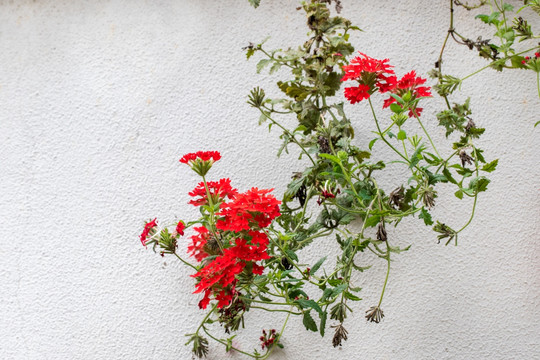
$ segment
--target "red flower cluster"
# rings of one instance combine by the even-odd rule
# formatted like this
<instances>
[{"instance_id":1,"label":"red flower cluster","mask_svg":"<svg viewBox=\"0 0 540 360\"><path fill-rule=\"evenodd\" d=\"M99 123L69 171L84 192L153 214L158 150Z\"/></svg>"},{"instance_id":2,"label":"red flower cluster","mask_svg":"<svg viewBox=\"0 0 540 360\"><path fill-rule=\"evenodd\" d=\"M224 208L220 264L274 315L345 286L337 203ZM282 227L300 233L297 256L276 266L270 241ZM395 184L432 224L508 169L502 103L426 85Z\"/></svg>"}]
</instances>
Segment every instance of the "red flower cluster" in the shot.
<instances>
[{"instance_id":1,"label":"red flower cluster","mask_svg":"<svg viewBox=\"0 0 540 360\"><path fill-rule=\"evenodd\" d=\"M199 159L203 161L207 161L211 160L215 162L221 159L221 155L219 152L215 151L198 151L194 153L189 153L183 156L179 161L182 163L187 164L190 162L197 161L195 160Z\"/></svg>"},{"instance_id":2,"label":"red flower cluster","mask_svg":"<svg viewBox=\"0 0 540 360\"><path fill-rule=\"evenodd\" d=\"M199 151L195 153L190 153L183 156L179 161L182 163L187 164L199 175L204 177L209 170L215 162L221 159L221 154L216 151Z\"/></svg>"},{"instance_id":3,"label":"red flower cluster","mask_svg":"<svg viewBox=\"0 0 540 360\"><path fill-rule=\"evenodd\" d=\"M242 194L234 193L227 197L233 197L230 202L221 204L221 211L217 214L222 217L217 223L218 230L235 232L230 243L217 244L225 239L222 233L216 235L220 238L216 240L206 227L195 228L197 234L191 237L192 243L187 249L197 261L202 261L209 255L219 255L214 259L210 261L193 276L199 280L197 284L195 293L204 293L204 298L199 302L199 307L204 309L210 301L212 293L218 302L217 306L221 308L229 304L235 293L236 276L246 269L255 274L262 274L264 267L255 263L270 258L266 250L269 242L267 235L259 230L269 225L273 219L280 215L279 210L279 201L269 194L270 190L261 190L254 188ZM230 181L223 181L221 185L226 184L227 194L231 193L230 186ZM217 181L212 187L214 190L220 188ZM220 196L220 200L225 200L225 195ZM194 203L195 207L199 205L198 201ZM209 242L216 242L215 247ZM214 192L213 195L222 193Z\"/></svg>"},{"instance_id":4,"label":"red flower cluster","mask_svg":"<svg viewBox=\"0 0 540 360\"><path fill-rule=\"evenodd\" d=\"M390 59L378 60L370 57L362 53L358 53L361 55L352 59L350 64L343 66L345 73L341 81L354 80L358 81L359 86L345 88L345 97L353 104L369 98L377 89L381 92L385 92L390 90L395 87L397 79L394 75L393 66L387 64Z\"/></svg>"},{"instance_id":5,"label":"red flower cluster","mask_svg":"<svg viewBox=\"0 0 540 360\"><path fill-rule=\"evenodd\" d=\"M416 72L413 70L402 77L397 83L396 87L391 90L392 93L402 96L410 91L411 95L411 99L409 102L415 101L413 100L424 97L431 97L430 87L422 86L427 80L416 76ZM409 113L409 117L420 116L420 112L424 109L416 107L411 108ZM396 98L390 97L384 101L383 108L388 108L391 104L396 102Z\"/></svg>"},{"instance_id":6,"label":"red flower cluster","mask_svg":"<svg viewBox=\"0 0 540 360\"><path fill-rule=\"evenodd\" d=\"M213 204L219 203L223 201L227 198L231 199L238 194L238 190L231 187L231 180L227 178L223 178L216 182L208 181L207 184ZM196 206L199 206L208 204L208 200L205 185L204 187L204 182L201 182L188 194L196 199L190 200L189 204Z\"/></svg>"},{"instance_id":7,"label":"red flower cluster","mask_svg":"<svg viewBox=\"0 0 540 360\"><path fill-rule=\"evenodd\" d=\"M411 96L410 104L417 104L413 101L419 98L431 96L430 87L420 86L424 84L427 80L416 76L415 70L404 75L398 82L391 65L388 64L389 59L380 60L374 59L362 53L358 53L361 55L351 59L351 64L343 67L345 74L341 81L356 80L359 84L358 86L345 88L344 95L352 105L368 98L377 90L382 93L387 92L391 92L400 96L410 92ZM409 116L419 116L422 109L414 105L409 108ZM392 96L384 102L383 109L396 101Z\"/></svg>"},{"instance_id":8,"label":"red flower cluster","mask_svg":"<svg viewBox=\"0 0 540 360\"><path fill-rule=\"evenodd\" d=\"M198 233L195 235L191 236L192 244L188 246L188 251L196 260L200 262L209 255L205 249L210 236L208 229L204 227L197 227L193 229Z\"/></svg>"},{"instance_id":9,"label":"red flower cluster","mask_svg":"<svg viewBox=\"0 0 540 360\"><path fill-rule=\"evenodd\" d=\"M185 224L181 221L179 221L176 227L176 233L181 236L185 235L184 234Z\"/></svg>"},{"instance_id":10,"label":"red flower cluster","mask_svg":"<svg viewBox=\"0 0 540 360\"><path fill-rule=\"evenodd\" d=\"M143 231L140 236L141 243L145 246L146 246L146 241L150 231L153 227L157 226L156 218L153 219L153 220L145 224Z\"/></svg>"},{"instance_id":11,"label":"red flower cluster","mask_svg":"<svg viewBox=\"0 0 540 360\"><path fill-rule=\"evenodd\" d=\"M225 203L220 206L221 210L218 214L225 217L216 224L218 229L239 232L243 230L249 230L255 228L263 228L269 225L274 218L280 216L279 207L280 202L273 195L267 195L274 189L260 190L255 187L242 194L238 194L231 203Z\"/></svg>"},{"instance_id":12,"label":"red flower cluster","mask_svg":"<svg viewBox=\"0 0 540 360\"><path fill-rule=\"evenodd\" d=\"M221 308L229 304L235 292L236 275L240 274L247 266L251 266L251 272L258 275L262 274L264 268L254 262L270 258L266 251L268 240L266 234L260 232L250 231L249 235L235 240L235 244L228 248L224 249L223 254L217 257L193 276L201 279L197 285L195 293L199 293L204 292L204 298L199 302L199 307L205 309L210 299L211 292L218 301L217 307Z\"/></svg>"}]
</instances>

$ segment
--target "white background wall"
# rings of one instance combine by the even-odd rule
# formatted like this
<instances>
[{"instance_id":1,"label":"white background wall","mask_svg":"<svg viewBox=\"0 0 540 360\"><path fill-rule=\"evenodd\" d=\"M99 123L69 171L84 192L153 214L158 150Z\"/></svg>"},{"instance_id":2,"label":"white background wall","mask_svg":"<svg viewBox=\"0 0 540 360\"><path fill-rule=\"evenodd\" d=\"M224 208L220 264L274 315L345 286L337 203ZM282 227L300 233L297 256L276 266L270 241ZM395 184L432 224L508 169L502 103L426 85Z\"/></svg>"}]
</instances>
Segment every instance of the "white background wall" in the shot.
<instances>
[{"instance_id":1,"label":"white background wall","mask_svg":"<svg viewBox=\"0 0 540 360\"><path fill-rule=\"evenodd\" d=\"M279 198L293 171L303 168L294 155L275 158L278 134L257 126L258 114L245 103L249 89L259 84L275 95L275 82L288 74L255 75L255 61L246 62L242 47L270 35L269 48L295 46L305 40L304 14L295 10L296 1L263 0L260 9L250 8L247 0L103 1L20 1L0 1L0 306L0 359L191 359L184 334L193 331L204 314L198 310L191 271L171 258L163 258L142 247L138 239L144 220L157 216L162 224L196 215L186 204L189 192L198 178L177 161L184 153L208 148L221 151L223 158L210 175L215 179L229 175L238 189L275 187ZM397 245L413 244L411 251L395 258L383 307L386 317L380 325L365 322L363 312L377 302L386 266L380 262L358 279L364 301L354 304L354 315L346 320L350 340L340 349L331 348L331 329L323 339L302 329L301 319L293 318L284 335L285 350L276 353L275 359L317 359L331 357L359 359L540 359L540 165L540 128L532 129L540 110L533 72L510 71L499 74L489 70L465 82L455 101L471 96L475 123L488 128L480 144L489 159L501 158L488 192L481 196L474 224L461 235L459 247L437 245L435 233L415 220L405 222L402 231L390 234ZM365 30L352 36L356 48L377 58L389 57L400 75L414 68L424 76L437 58L448 24L447 1L343 1L343 15ZM451 42L445 69L461 77L486 64L472 52ZM236 345L249 351L263 328L277 327L282 319L254 312L246 320L251 332L242 333ZM457 200L440 200L434 214L455 227L466 222L471 203ZM474 15L458 8L455 21L459 31L475 39L480 34L491 37ZM347 108L357 129L358 144L367 143L372 124L364 104ZM427 102L424 118L438 142L444 142L444 131L436 127L435 112L443 107L438 97ZM304 254L306 262L328 252L332 239L320 241ZM209 359L224 359L222 347L212 347ZM391 186L404 173L390 170L386 182ZM378 145L375 157L384 158L388 153Z\"/></svg>"}]
</instances>

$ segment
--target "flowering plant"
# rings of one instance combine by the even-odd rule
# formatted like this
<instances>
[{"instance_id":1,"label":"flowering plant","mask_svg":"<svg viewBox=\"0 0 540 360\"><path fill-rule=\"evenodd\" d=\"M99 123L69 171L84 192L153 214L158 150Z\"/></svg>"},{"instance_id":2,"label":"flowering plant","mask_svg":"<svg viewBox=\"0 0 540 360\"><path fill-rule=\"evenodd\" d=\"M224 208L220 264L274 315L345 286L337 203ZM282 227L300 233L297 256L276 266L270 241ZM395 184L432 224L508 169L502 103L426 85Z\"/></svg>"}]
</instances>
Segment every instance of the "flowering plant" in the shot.
<instances>
[{"instance_id":1,"label":"flowering plant","mask_svg":"<svg viewBox=\"0 0 540 360\"><path fill-rule=\"evenodd\" d=\"M254 187L244 192L234 189L229 178L209 181L205 178L222 155L215 151L201 151L183 156L180 160L198 174L202 180L189 194L192 198L190 204L200 209L201 218L191 221L181 220L169 227L160 228L156 219L146 223L140 238L144 246L151 245L163 255L171 253L192 269L196 294L200 294L199 308L207 313L188 340L196 357L204 357L208 351L208 337L224 345L227 351L233 350L256 359L267 359L275 349L283 346L283 334L290 317L298 316L307 330L324 336L330 323L333 330L332 345L337 348L347 339L346 320L361 299L354 273L368 271L374 258L386 262L386 275L382 282L380 300L365 310L365 319L378 324L384 317L382 304L390 273L392 257L410 248L397 246L393 236L404 218L415 217L435 231L439 242L458 244L458 235L472 222L479 194L487 190L490 180L485 176L496 169L497 160L487 161L476 142L485 131L474 123L469 100L462 104L450 105L451 91L442 91L444 83L440 81L435 90L444 97L445 108L437 114L438 125L444 129L449 142L436 145L424 123L423 104L435 95L426 80L413 69L398 78L389 59L376 59L355 50L349 41L351 31L360 30L341 16L331 16L327 0L311 0L302 2L310 32L310 38L297 49L267 51L262 44L250 44L245 48L248 59L257 54L263 57L257 64L258 73L269 66L271 75L282 67L291 70L292 78L276 83L285 97L271 100L261 88L251 90L248 103L260 113L259 122L280 129L283 142L277 154L287 153L290 145L299 147L301 161L281 200L277 200L270 189L262 190ZM244 323L244 317L254 311L270 311L287 315L280 330L259 328L259 346L251 353L233 344L234 334ZM472 201L471 215L465 223L455 229L440 220L432 220L432 209L438 201L438 194L450 191L460 200L468 198ZM312 261L303 249L329 238L339 255L331 265L326 256ZM344 84L343 95L350 104L367 103L369 118L350 120L340 90ZM388 165L401 168L406 175L390 188L383 185ZM356 143L354 125L364 129L370 127L374 135L364 149ZM194 264L177 252L177 244L187 231L191 233L188 251ZM230 336L223 338L213 332L212 323L219 323ZM298 124L290 130L279 120L288 116L294 117ZM381 149L391 151L392 159L381 158ZM336 1L336 10L341 10L340 2Z\"/></svg>"}]
</instances>

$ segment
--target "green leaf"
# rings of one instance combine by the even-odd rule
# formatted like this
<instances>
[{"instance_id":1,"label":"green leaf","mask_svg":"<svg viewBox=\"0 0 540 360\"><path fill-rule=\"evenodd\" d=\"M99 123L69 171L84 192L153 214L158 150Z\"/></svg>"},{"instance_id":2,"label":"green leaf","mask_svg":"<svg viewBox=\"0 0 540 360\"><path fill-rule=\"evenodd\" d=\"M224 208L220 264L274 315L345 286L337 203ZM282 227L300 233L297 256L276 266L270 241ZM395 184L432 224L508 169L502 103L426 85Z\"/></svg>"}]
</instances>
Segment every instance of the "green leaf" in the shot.
<instances>
[{"instance_id":1,"label":"green leaf","mask_svg":"<svg viewBox=\"0 0 540 360\"><path fill-rule=\"evenodd\" d=\"M395 103L392 103L390 106L391 111L397 114L402 113L403 111L402 107L399 105Z\"/></svg>"},{"instance_id":2,"label":"green leaf","mask_svg":"<svg viewBox=\"0 0 540 360\"><path fill-rule=\"evenodd\" d=\"M373 146L378 139L379 138L374 138L374 139L370 141L368 146L371 151L373 147ZM536 124L540 123L540 120L539 122Z\"/></svg>"},{"instance_id":3,"label":"green leaf","mask_svg":"<svg viewBox=\"0 0 540 360\"><path fill-rule=\"evenodd\" d=\"M334 297L338 295L342 292L347 288L348 284L342 284L336 287L332 290L332 297Z\"/></svg>"},{"instance_id":4,"label":"green leaf","mask_svg":"<svg viewBox=\"0 0 540 360\"><path fill-rule=\"evenodd\" d=\"M414 168L419 162L421 158L421 154L422 152L425 148L425 146L421 145L423 146L419 146L412 155L411 155L409 168Z\"/></svg>"},{"instance_id":5,"label":"green leaf","mask_svg":"<svg viewBox=\"0 0 540 360\"><path fill-rule=\"evenodd\" d=\"M431 214L423 207L419 216L419 218L423 219L426 226L427 224L428 226L433 224L433 222Z\"/></svg>"},{"instance_id":6,"label":"green leaf","mask_svg":"<svg viewBox=\"0 0 540 360\"><path fill-rule=\"evenodd\" d=\"M256 8L260 5L260 1L262 0L248 0L251 5L255 8Z\"/></svg>"},{"instance_id":7,"label":"green leaf","mask_svg":"<svg viewBox=\"0 0 540 360\"><path fill-rule=\"evenodd\" d=\"M400 130L397 135L397 139L400 140L405 140L407 138L406 133L404 130Z\"/></svg>"},{"instance_id":8,"label":"green leaf","mask_svg":"<svg viewBox=\"0 0 540 360\"><path fill-rule=\"evenodd\" d=\"M403 104L406 102L399 96L395 94L391 93L390 96L394 98L398 103Z\"/></svg>"},{"instance_id":9,"label":"green leaf","mask_svg":"<svg viewBox=\"0 0 540 360\"><path fill-rule=\"evenodd\" d=\"M457 184L457 182L453 177L448 169L445 167L442 172L443 174L447 179L449 181L452 183Z\"/></svg>"},{"instance_id":10,"label":"green leaf","mask_svg":"<svg viewBox=\"0 0 540 360\"><path fill-rule=\"evenodd\" d=\"M359 301L363 300L359 297L347 291L344 292L344 297L350 300L355 301Z\"/></svg>"},{"instance_id":11,"label":"green leaf","mask_svg":"<svg viewBox=\"0 0 540 360\"><path fill-rule=\"evenodd\" d=\"M327 317L327 313L325 310L324 312L320 314L320 325L319 330L322 338L325 334L325 329Z\"/></svg>"},{"instance_id":12,"label":"green leaf","mask_svg":"<svg viewBox=\"0 0 540 360\"><path fill-rule=\"evenodd\" d=\"M316 272L322 265L326 259L327 258L326 256L322 258L310 269L310 275L314 275Z\"/></svg>"},{"instance_id":13,"label":"green leaf","mask_svg":"<svg viewBox=\"0 0 540 360\"><path fill-rule=\"evenodd\" d=\"M295 252L291 250L286 250L286 253L287 255L291 260L298 261L298 258Z\"/></svg>"},{"instance_id":14,"label":"green leaf","mask_svg":"<svg viewBox=\"0 0 540 360\"><path fill-rule=\"evenodd\" d=\"M504 3L502 9L502 11L506 12L507 11L512 11L514 10L514 6L510 4L506 3Z\"/></svg>"},{"instance_id":15,"label":"green leaf","mask_svg":"<svg viewBox=\"0 0 540 360\"><path fill-rule=\"evenodd\" d=\"M257 71L257 73L260 73L264 68L265 67L271 63L273 61L270 59L263 59L259 61L256 67Z\"/></svg>"},{"instance_id":16,"label":"green leaf","mask_svg":"<svg viewBox=\"0 0 540 360\"><path fill-rule=\"evenodd\" d=\"M341 162L341 160L337 157L333 155L324 153L319 153L319 157L325 158L332 161L333 162L337 164L340 164Z\"/></svg>"},{"instance_id":17,"label":"green leaf","mask_svg":"<svg viewBox=\"0 0 540 360\"><path fill-rule=\"evenodd\" d=\"M469 184L469 189L473 191L474 193L478 193L487 190L487 187L490 182L490 180L482 176L480 176L472 179Z\"/></svg>"},{"instance_id":18,"label":"green leaf","mask_svg":"<svg viewBox=\"0 0 540 360\"><path fill-rule=\"evenodd\" d=\"M313 300L299 299L295 301L298 302L302 308L303 309L309 308L313 309L319 313L320 315L323 312L319 305Z\"/></svg>"},{"instance_id":19,"label":"green leaf","mask_svg":"<svg viewBox=\"0 0 540 360\"><path fill-rule=\"evenodd\" d=\"M374 215L376 216L372 216L365 220L365 227L367 228L376 226L380 221L380 216L378 215Z\"/></svg>"},{"instance_id":20,"label":"green leaf","mask_svg":"<svg viewBox=\"0 0 540 360\"><path fill-rule=\"evenodd\" d=\"M496 168L498 164L498 159L495 159L495 160L489 163L484 165L481 169L483 171L489 172L493 172Z\"/></svg>"},{"instance_id":21,"label":"green leaf","mask_svg":"<svg viewBox=\"0 0 540 360\"><path fill-rule=\"evenodd\" d=\"M269 74L273 74L280 69L282 65L280 64L282 63L276 62L271 66L269 73Z\"/></svg>"},{"instance_id":22,"label":"green leaf","mask_svg":"<svg viewBox=\"0 0 540 360\"><path fill-rule=\"evenodd\" d=\"M461 190L459 190L455 192L455 196L460 199L464 198L463 197L463 191Z\"/></svg>"},{"instance_id":23,"label":"green leaf","mask_svg":"<svg viewBox=\"0 0 540 360\"><path fill-rule=\"evenodd\" d=\"M307 330L311 330L312 331L317 332L317 326L309 311L305 312L304 311L303 319L303 323Z\"/></svg>"}]
</instances>

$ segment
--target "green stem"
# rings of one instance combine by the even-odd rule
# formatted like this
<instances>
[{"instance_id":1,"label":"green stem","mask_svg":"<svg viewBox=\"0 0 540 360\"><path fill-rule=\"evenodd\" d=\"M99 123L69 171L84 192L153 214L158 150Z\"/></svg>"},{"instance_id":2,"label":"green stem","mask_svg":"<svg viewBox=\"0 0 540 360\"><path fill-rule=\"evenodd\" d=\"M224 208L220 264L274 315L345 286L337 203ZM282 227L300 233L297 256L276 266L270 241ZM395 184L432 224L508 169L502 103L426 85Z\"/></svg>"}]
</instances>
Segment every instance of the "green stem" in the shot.
<instances>
[{"instance_id":1,"label":"green stem","mask_svg":"<svg viewBox=\"0 0 540 360\"><path fill-rule=\"evenodd\" d=\"M378 305L379 308L381 304L383 299L387 284L389 276L390 268L390 248L388 244L388 242L386 242L387 250L386 259L387 257L387 270L385 279L379 302Z\"/></svg>"},{"instance_id":2,"label":"green stem","mask_svg":"<svg viewBox=\"0 0 540 360\"><path fill-rule=\"evenodd\" d=\"M269 120L274 124L281 128L285 133L289 135L292 141L299 146L302 150L308 157L314 166L315 165L316 165L314 160L313 159L304 147L302 146L291 132L276 121L266 114L263 110L259 108L260 112Z\"/></svg>"},{"instance_id":3,"label":"green stem","mask_svg":"<svg viewBox=\"0 0 540 360\"><path fill-rule=\"evenodd\" d=\"M181 261L186 265L192 268L196 271L198 271L197 267L191 264L183 259L175 252L174 255Z\"/></svg>"},{"instance_id":4,"label":"green stem","mask_svg":"<svg viewBox=\"0 0 540 360\"><path fill-rule=\"evenodd\" d=\"M204 175L202 177L204 186L206 191L208 203L210 208L210 230L212 233L222 253L223 253L224 249L223 245L215 229L214 206L211 194L208 187L207 182Z\"/></svg>"},{"instance_id":5,"label":"green stem","mask_svg":"<svg viewBox=\"0 0 540 360\"><path fill-rule=\"evenodd\" d=\"M277 346L281 338L286 326L289 319L291 313L288 313L286 318L281 329L275 343L269 350L262 358L261 360L266 359L269 357L272 352ZM291 308L292 310L292 305Z\"/></svg>"},{"instance_id":6,"label":"green stem","mask_svg":"<svg viewBox=\"0 0 540 360\"><path fill-rule=\"evenodd\" d=\"M211 338L216 341L226 346L229 345L224 341L222 340L217 338L210 333L209 332L205 327L203 327L203 331ZM233 346L230 346L231 349L248 356L252 358L259 359L256 355L249 353L243 351Z\"/></svg>"},{"instance_id":7,"label":"green stem","mask_svg":"<svg viewBox=\"0 0 540 360\"><path fill-rule=\"evenodd\" d=\"M429 134L424 126L422 122L415 112L413 112L415 117L421 126L424 132L428 138L432 147L439 158L441 158L441 157L438 151Z\"/></svg>"},{"instance_id":8,"label":"green stem","mask_svg":"<svg viewBox=\"0 0 540 360\"><path fill-rule=\"evenodd\" d=\"M395 152L401 157L409 164L410 164L410 160L406 157L400 152L391 144L389 143L382 132L378 121L372 104L371 98L368 98L368 100L376 126L378 130L382 140Z\"/></svg>"},{"instance_id":9,"label":"green stem","mask_svg":"<svg viewBox=\"0 0 540 360\"><path fill-rule=\"evenodd\" d=\"M473 219L475 214L475 210L477 203L478 195L476 194L474 198L473 207L471 213L471 215L467 223L459 230L455 233L459 233L463 230L471 223Z\"/></svg>"},{"instance_id":10,"label":"green stem","mask_svg":"<svg viewBox=\"0 0 540 360\"><path fill-rule=\"evenodd\" d=\"M486 69L490 67L494 63L491 63L487 65L462 78L460 80L461 82L473 76ZM536 49L537 47L536 45L535 47L528 49L524 51L519 52L511 56L515 56L530 52L531 51ZM506 57L503 58L495 61L499 62L504 62L510 58L508 55L507 57Z\"/></svg>"},{"instance_id":11,"label":"green stem","mask_svg":"<svg viewBox=\"0 0 540 360\"><path fill-rule=\"evenodd\" d=\"M258 309L270 312L284 312L289 313L295 315L300 315L303 313L299 313L288 310L276 309L270 309L262 307L256 306L250 306L250 309L255 308L253 309Z\"/></svg>"}]
</instances>

